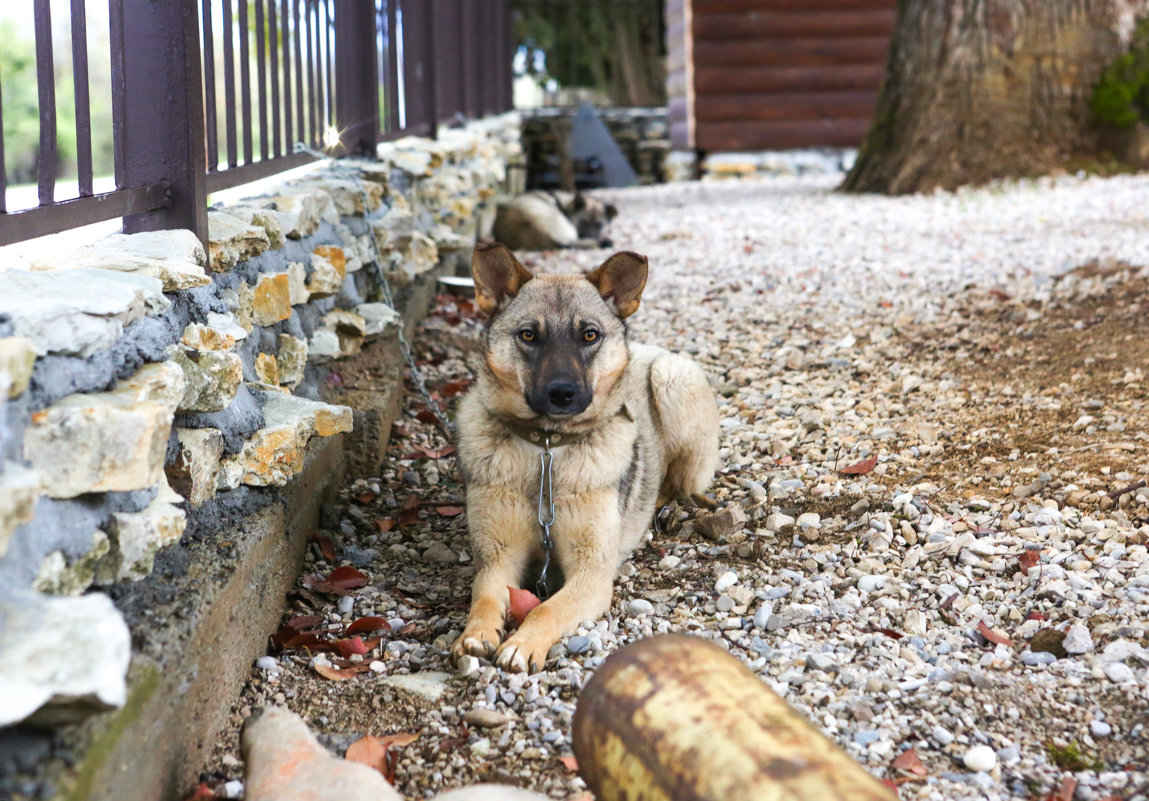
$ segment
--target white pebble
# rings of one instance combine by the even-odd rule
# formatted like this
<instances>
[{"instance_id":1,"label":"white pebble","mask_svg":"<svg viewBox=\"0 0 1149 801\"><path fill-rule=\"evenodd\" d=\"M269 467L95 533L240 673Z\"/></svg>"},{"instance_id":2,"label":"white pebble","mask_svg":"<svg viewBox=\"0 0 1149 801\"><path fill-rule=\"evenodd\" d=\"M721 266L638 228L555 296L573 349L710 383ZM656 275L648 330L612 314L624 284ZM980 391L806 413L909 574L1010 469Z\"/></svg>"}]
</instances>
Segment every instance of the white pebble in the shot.
<instances>
[{"instance_id":1,"label":"white pebble","mask_svg":"<svg viewBox=\"0 0 1149 801\"><path fill-rule=\"evenodd\" d=\"M976 772L989 772L997 765L997 756L994 750L988 746L982 745L978 745L967 750L963 757L963 762L967 769Z\"/></svg>"},{"instance_id":2,"label":"white pebble","mask_svg":"<svg viewBox=\"0 0 1149 801\"><path fill-rule=\"evenodd\" d=\"M739 579L736 573L732 571L725 571L717 580L714 587L715 591L721 593L738 583Z\"/></svg>"}]
</instances>

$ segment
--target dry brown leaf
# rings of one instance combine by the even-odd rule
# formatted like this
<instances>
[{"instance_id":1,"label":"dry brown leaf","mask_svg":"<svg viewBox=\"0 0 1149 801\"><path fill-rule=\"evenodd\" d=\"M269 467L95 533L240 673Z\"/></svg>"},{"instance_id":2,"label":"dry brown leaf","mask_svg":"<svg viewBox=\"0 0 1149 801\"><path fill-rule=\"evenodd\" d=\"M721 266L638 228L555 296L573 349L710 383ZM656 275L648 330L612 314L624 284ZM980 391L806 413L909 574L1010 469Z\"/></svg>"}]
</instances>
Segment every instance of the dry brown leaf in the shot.
<instances>
[{"instance_id":1,"label":"dry brown leaf","mask_svg":"<svg viewBox=\"0 0 1149 801\"><path fill-rule=\"evenodd\" d=\"M336 550L333 540L327 535L317 534L315 538L319 546L321 552L325 559L329 561L334 561L336 557Z\"/></svg>"},{"instance_id":2,"label":"dry brown leaf","mask_svg":"<svg viewBox=\"0 0 1149 801\"><path fill-rule=\"evenodd\" d=\"M453 517L457 516L463 512L463 508L456 506L440 506L436 508L439 515L445 517Z\"/></svg>"},{"instance_id":3,"label":"dry brown leaf","mask_svg":"<svg viewBox=\"0 0 1149 801\"><path fill-rule=\"evenodd\" d=\"M349 658L354 654L364 655L368 653L368 649L361 638L357 636L351 638L337 639L334 644L342 657Z\"/></svg>"},{"instance_id":4,"label":"dry brown leaf","mask_svg":"<svg viewBox=\"0 0 1149 801\"><path fill-rule=\"evenodd\" d=\"M346 751L345 760L366 765L376 770L381 774L385 776L387 772L387 752L389 746L378 738L368 734L351 744Z\"/></svg>"},{"instance_id":5,"label":"dry brown leaf","mask_svg":"<svg viewBox=\"0 0 1149 801\"><path fill-rule=\"evenodd\" d=\"M984 621L979 621L977 629L985 639L996 644L1005 645L1010 645L1011 641L1009 637L998 631L989 627Z\"/></svg>"},{"instance_id":6,"label":"dry brown leaf","mask_svg":"<svg viewBox=\"0 0 1149 801\"><path fill-rule=\"evenodd\" d=\"M898 755L894 760L892 764L895 769L907 772L917 776L927 776L927 771L917 753L915 748L910 748Z\"/></svg>"},{"instance_id":7,"label":"dry brown leaf","mask_svg":"<svg viewBox=\"0 0 1149 801\"><path fill-rule=\"evenodd\" d=\"M355 634L377 631L388 631L392 629L384 617L371 616L360 618L351 623L344 633L346 637Z\"/></svg>"},{"instance_id":8,"label":"dry brown leaf","mask_svg":"<svg viewBox=\"0 0 1149 801\"><path fill-rule=\"evenodd\" d=\"M870 473L876 468L878 461L877 455L869 458L842 469L840 472L845 475L862 475Z\"/></svg>"},{"instance_id":9,"label":"dry brown leaf","mask_svg":"<svg viewBox=\"0 0 1149 801\"><path fill-rule=\"evenodd\" d=\"M367 576L354 568L345 566L334 569L325 580L312 583L311 589L319 592L346 595L352 590L365 586L368 582Z\"/></svg>"},{"instance_id":10,"label":"dry brown leaf","mask_svg":"<svg viewBox=\"0 0 1149 801\"><path fill-rule=\"evenodd\" d=\"M342 669L322 664L316 664L312 666L318 674L330 680L337 681L350 679L355 677L362 671L358 669Z\"/></svg>"},{"instance_id":11,"label":"dry brown leaf","mask_svg":"<svg viewBox=\"0 0 1149 801\"><path fill-rule=\"evenodd\" d=\"M577 773L579 768L578 762L576 757L572 755L560 756L560 762L571 772Z\"/></svg>"},{"instance_id":12,"label":"dry brown leaf","mask_svg":"<svg viewBox=\"0 0 1149 801\"><path fill-rule=\"evenodd\" d=\"M1021 553L1018 557L1018 563L1023 574L1027 574L1029 569L1037 565L1040 559L1039 554L1035 551L1028 550Z\"/></svg>"}]
</instances>

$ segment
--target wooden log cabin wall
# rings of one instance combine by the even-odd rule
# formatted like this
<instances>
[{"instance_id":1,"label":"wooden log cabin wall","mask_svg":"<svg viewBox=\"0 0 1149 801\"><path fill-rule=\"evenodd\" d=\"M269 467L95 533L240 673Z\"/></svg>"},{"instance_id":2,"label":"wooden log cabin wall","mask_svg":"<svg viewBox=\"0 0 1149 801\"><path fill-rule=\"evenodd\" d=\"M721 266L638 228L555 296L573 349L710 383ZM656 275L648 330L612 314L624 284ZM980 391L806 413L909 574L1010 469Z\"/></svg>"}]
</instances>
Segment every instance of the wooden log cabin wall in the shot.
<instances>
[{"instance_id":1,"label":"wooden log cabin wall","mask_svg":"<svg viewBox=\"0 0 1149 801\"><path fill-rule=\"evenodd\" d=\"M705 153L815 147L847 147L859 145L870 124L884 72L896 15L896 0L667 0L668 106L673 147Z\"/></svg>"}]
</instances>

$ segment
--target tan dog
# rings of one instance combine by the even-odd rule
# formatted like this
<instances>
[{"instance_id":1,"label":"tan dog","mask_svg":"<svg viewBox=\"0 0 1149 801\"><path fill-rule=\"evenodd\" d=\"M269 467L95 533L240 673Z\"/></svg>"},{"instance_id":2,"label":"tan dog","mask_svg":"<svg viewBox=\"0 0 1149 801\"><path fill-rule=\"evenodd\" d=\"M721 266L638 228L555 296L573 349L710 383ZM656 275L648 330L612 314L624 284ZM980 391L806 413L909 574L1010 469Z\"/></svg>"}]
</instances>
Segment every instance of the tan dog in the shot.
<instances>
[{"instance_id":1,"label":"tan dog","mask_svg":"<svg viewBox=\"0 0 1149 801\"><path fill-rule=\"evenodd\" d=\"M718 457L718 416L715 399L702 370L690 360L659 348L628 343L624 319L636 311L647 277L647 259L631 252L616 253L589 275L531 275L503 245L479 245L471 261L478 305L491 317L482 341L483 366L458 410L459 455L467 486L467 515L476 567L469 620L452 653L494 657L499 666L520 671L539 670L558 638L609 610L614 578L621 563L640 544L658 504L678 495L703 492L712 480ZM553 549L548 589L562 571L562 586L528 615L519 629L503 640L509 586L533 588L546 553L540 523L542 460L548 438L552 463Z\"/></svg>"},{"instance_id":2,"label":"tan dog","mask_svg":"<svg viewBox=\"0 0 1149 801\"><path fill-rule=\"evenodd\" d=\"M539 191L522 195L498 206L492 234L495 240L515 250L547 250L563 248L589 248L610 247L611 243L606 234L607 225L617 216L617 209L612 205L583 194L558 191L545 192Z\"/></svg>"}]
</instances>

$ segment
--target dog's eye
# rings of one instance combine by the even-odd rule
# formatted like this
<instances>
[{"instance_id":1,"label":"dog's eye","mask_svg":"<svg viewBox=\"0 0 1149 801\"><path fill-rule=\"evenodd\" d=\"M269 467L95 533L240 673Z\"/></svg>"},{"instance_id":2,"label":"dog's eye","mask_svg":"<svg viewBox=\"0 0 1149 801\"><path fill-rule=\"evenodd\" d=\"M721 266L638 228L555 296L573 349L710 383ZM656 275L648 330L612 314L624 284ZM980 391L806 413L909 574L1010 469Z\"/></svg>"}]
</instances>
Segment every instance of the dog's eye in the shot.
<instances>
[{"instance_id":1,"label":"dog's eye","mask_svg":"<svg viewBox=\"0 0 1149 801\"><path fill-rule=\"evenodd\" d=\"M529 343L533 343L537 338L536 332L530 329L525 329L518 332L518 335L521 341Z\"/></svg>"},{"instance_id":2,"label":"dog's eye","mask_svg":"<svg viewBox=\"0 0 1149 801\"><path fill-rule=\"evenodd\" d=\"M598 341L600 334L596 330L590 329L584 332L583 335L584 342L588 344Z\"/></svg>"}]
</instances>

